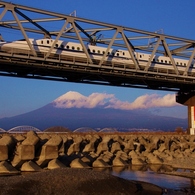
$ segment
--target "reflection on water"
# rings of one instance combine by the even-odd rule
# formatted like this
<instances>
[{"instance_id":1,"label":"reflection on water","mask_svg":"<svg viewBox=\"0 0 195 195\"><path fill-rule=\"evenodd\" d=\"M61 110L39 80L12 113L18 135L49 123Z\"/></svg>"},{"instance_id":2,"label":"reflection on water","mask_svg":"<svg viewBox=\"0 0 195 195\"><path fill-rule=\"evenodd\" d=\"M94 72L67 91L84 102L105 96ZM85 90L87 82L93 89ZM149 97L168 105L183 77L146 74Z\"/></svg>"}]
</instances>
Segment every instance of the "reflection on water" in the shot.
<instances>
[{"instance_id":1,"label":"reflection on water","mask_svg":"<svg viewBox=\"0 0 195 195\"><path fill-rule=\"evenodd\" d=\"M174 169L170 166L160 165L150 165L145 166L138 166L118 167L114 167L110 169L101 169L103 170L97 169L100 171L102 171L110 173L115 176L116 176L129 180L143 181L157 185L165 189L181 190L185 189L189 189L194 190L194 186L195 180L183 177L168 175L159 173L163 172L180 171L184 171L180 169L177 169L179 170Z\"/></svg>"}]
</instances>

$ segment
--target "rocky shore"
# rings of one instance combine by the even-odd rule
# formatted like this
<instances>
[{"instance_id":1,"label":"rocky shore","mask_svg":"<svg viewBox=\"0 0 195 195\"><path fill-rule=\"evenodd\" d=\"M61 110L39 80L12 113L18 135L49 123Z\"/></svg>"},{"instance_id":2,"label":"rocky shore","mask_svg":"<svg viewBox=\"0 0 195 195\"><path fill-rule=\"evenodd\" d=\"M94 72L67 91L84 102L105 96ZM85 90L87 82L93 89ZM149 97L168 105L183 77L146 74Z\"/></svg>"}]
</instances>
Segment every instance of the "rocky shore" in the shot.
<instances>
[{"instance_id":1,"label":"rocky shore","mask_svg":"<svg viewBox=\"0 0 195 195\"><path fill-rule=\"evenodd\" d=\"M5 174L10 175L24 173L21 175L6 177L0 177L0 189L2 189L2 194L11 194L12 190L18 194L34 194L70 194L68 193L78 194L162 194L162 189L154 185L141 182L128 181L103 173L91 170L91 168L122 167L132 165L156 165L169 166L170 168L166 174L174 174L176 168L183 168L191 170L190 178L194 177L195 163L194 159L195 155L195 136L185 134L181 135L172 133L168 134L163 133L149 134L107 133L44 133L38 134L32 131L25 134L4 134L0 135L0 174ZM184 173L183 176L188 177L188 173ZM32 174L23 174L28 172Z\"/></svg>"}]
</instances>

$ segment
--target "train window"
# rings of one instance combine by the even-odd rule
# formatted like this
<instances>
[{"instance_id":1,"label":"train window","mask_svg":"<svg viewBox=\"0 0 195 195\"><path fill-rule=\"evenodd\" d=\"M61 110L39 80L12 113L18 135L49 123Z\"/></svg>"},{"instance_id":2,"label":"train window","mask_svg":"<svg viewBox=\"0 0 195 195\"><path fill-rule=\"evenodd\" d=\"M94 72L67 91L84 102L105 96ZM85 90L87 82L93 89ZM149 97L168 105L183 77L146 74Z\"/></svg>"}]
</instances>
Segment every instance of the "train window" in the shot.
<instances>
[{"instance_id":1,"label":"train window","mask_svg":"<svg viewBox=\"0 0 195 195\"><path fill-rule=\"evenodd\" d=\"M58 44L54 45L57 47L58 47Z\"/></svg>"},{"instance_id":2,"label":"train window","mask_svg":"<svg viewBox=\"0 0 195 195\"><path fill-rule=\"evenodd\" d=\"M180 65L183 65L181 61Z\"/></svg>"},{"instance_id":3,"label":"train window","mask_svg":"<svg viewBox=\"0 0 195 195\"><path fill-rule=\"evenodd\" d=\"M76 47L72 46L72 50L76 49L74 48Z\"/></svg>"},{"instance_id":4,"label":"train window","mask_svg":"<svg viewBox=\"0 0 195 195\"><path fill-rule=\"evenodd\" d=\"M66 48L69 49L69 45L67 45Z\"/></svg>"},{"instance_id":5,"label":"train window","mask_svg":"<svg viewBox=\"0 0 195 195\"><path fill-rule=\"evenodd\" d=\"M160 61L163 63L163 60Z\"/></svg>"},{"instance_id":6,"label":"train window","mask_svg":"<svg viewBox=\"0 0 195 195\"><path fill-rule=\"evenodd\" d=\"M153 62L155 62L155 58L153 58Z\"/></svg>"},{"instance_id":7,"label":"train window","mask_svg":"<svg viewBox=\"0 0 195 195\"><path fill-rule=\"evenodd\" d=\"M100 50L96 51L99 53L97 54L100 54Z\"/></svg>"},{"instance_id":8,"label":"train window","mask_svg":"<svg viewBox=\"0 0 195 195\"><path fill-rule=\"evenodd\" d=\"M140 58L142 58L142 55L140 55Z\"/></svg>"},{"instance_id":9,"label":"train window","mask_svg":"<svg viewBox=\"0 0 195 195\"><path fill-rule=\"evenodd\" d=\"M180 63L176 62L177 65L180 65L178 64Z\"/></svg>"},{"instance_id":10,"label":"train window","mask_svg":"<svg viewBox=\"0 0 195 195\"><path fill-rule=\"evenodd\" d=\"M95 50L93 48L93 53L95 53Z\"/></svg>"},{"instance_id":11,"label":"train window","mask_svg":"<svg viewBox=\"0 0 195 195\"><path fill-rule=\"evenodd\" d=\"M47 40L47 44L49 44L49 40Z\"/></svg>"},{"instance_id":12,"label":"train window","mask_svg":"<svg viewBox=\"0 0 195 195\"><path fill-rule=\"evenodd\" d=\"M108 52L108 55L110 55L110 52Z\"/></svg>"},{"instance_id":13,"label":"train window","mask_svg":"<svg viewBox=\"0 0 195 195\"><path fill-rule=\"evenodd\" d=\"M186 66L186 63L184 63L184 66Z\"/></svg>"},{"instance_id":14,"label":"train window","mask_svg":"<svg viewBox=\"0 0 195 195\"><path fill-rule=\"evenodd\" d=\"M165 60L165 63L167 63L167 60Z\"/></svg>"},{"instance_id":15,"label":"train window","mask_svg":"<svg viewBox=\"0 0 195 195\"><path fill-rule=\"evenodd\" d=\"M105 51L102 51L102 54L105 54Z\"/></svg>"},{"instance_id":16,"label":"train window","mask_svg":"<svg viewBox=\"0 0 195 195\"><path fill-rule=\"evenodd\" d=\"M119 56L119 53L117 53L117 56Z\"/></svg>"},{"instance_id":17,"label":"train window","mask_svg":"<svg viewBox=\"0 0 195 195\"><path fill-rule=\"evenodd\" d=\"M88 49L88 53L90 53L90 49Z\"/></svg>"},{"instance_id":18,"label":"train window","mask_svg":"<svg viewBox=\"0 0 195 195\"><path fill-rule=\"evenodd\" d=\"M41 44L43 44L43 40L42 39Z\"/></svg>"},{"instance_id":19,"label":"train window","mask_svg":"<svg viewBox=\"0 0 195 195\"><path fill-rule=\"evenodd\" d=\"M157 62L159 62L159 59L157 59Z\"/></svg>"},{"instance_id":20,"label":"train window","mask_svg":"<svg viewBox=\"0 0 195 195\"><path fill-rule=\"evenodd\" d=\"M123 55L125 55L125 52L123 52Z\"/></svg>"},{"instance_id":21,"label":"train window","mask_svg":"<svg viewBox=\"0 0 195 195\"><path fill-rule=\"evenodd\" d=\"M171 61L169 61L169 64L171 64Z\"/></svg>"},{"instance_id":22,"label":"train window","mask_svg":"<svg viewBox=\"0 0 195 195\"><path fill-rule=\"evenodd\" d=\"M78 52L80 49L78 46L77 48Z\"/></svg>"}]
</instances>

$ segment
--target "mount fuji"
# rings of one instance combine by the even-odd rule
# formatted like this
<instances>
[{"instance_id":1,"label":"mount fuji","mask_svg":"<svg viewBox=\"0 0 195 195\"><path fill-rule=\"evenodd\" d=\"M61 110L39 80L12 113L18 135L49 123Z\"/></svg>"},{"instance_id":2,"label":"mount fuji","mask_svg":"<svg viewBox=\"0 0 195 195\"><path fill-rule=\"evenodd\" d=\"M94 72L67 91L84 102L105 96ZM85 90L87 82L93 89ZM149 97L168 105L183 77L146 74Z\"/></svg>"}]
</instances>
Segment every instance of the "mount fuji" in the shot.
<instances>
[{"instance_id":1,"label":"mount fuji","mask_svg":"<svg viewBox=\"0 0 195 195\"><path fill-rule=\"evenodd\" d=\"M129 129L133 128L140 129L156 130L169 131L174 131L176 127L187 128L187 119L173 118L175 117L158 116L150 112L147 108L156 107L154 106L165 107L173 106L176 104L174 98L168 94L167 96L161 97L157 95L147 95L141 96L131 103L127 102L123 102L117 99L113 94L99 93L93 93L89 96L85 96L77 92L69 91L52 102L36 110L23 114L12 117L0 119L0 128L7 130L14 127L22 125L28 125L33 126L42 130L54 126L61 126L69 128L70 130L74 130L81 127L102 128L115 128L119 130L122 129Z\"/></svg>"}]
</instances>

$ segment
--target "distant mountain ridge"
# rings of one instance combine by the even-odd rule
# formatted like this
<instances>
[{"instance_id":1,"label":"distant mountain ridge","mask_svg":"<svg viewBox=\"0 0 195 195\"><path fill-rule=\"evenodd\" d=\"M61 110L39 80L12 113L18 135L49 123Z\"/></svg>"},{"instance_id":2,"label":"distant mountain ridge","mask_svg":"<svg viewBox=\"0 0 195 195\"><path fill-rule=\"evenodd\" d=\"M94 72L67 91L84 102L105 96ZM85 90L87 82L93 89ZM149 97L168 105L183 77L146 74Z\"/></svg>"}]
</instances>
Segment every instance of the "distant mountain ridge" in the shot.
<instances>
[{"instance_id":1,"label":"distant mountain ridge","mask_svg":"<svg viewBox=\"0 0 195 195\"><path fill-rule=\"evenodd\" d=\"M5 118L0 119L0 128L7 130L16 126L24 125L28 125L33 126L42 130L54 126L61 126L69 128L70 130L74 130L81 127L102 128L110 127L119 129L121 128L125 129L132 128L137 128L153 129L167 131L174 131L176 127L180 127L187 128L187 119L180 119L171 117L167 117L159 116L152 114L145 109L131 110L124 110L111 108L107 108L97 107L90 108L80 107L82 108L74 107L66 108L56 107L56 101L55 101L45 106L33 111L13 117Z\"/></svg>"}]
</instances>

